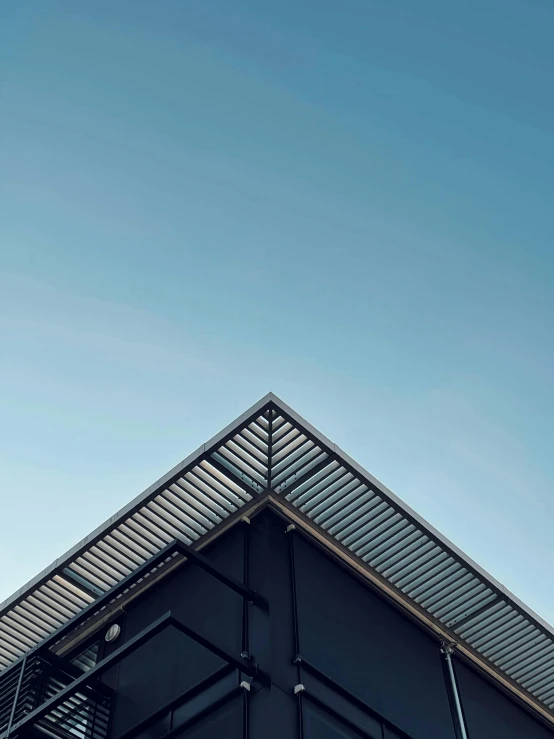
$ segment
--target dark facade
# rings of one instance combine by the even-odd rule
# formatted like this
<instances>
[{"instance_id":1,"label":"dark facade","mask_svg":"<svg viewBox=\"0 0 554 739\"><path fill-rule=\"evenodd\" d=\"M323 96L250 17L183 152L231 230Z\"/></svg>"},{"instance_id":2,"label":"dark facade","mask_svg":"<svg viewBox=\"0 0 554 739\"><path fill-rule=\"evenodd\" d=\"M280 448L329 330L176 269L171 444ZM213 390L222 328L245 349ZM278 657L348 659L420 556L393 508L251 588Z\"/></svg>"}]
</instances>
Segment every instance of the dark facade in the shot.
<instances>
[{"instance_id":1,"label":"dark facade","mask_svg":"<svg viewBox=\"0 0 554 739\"><path fill-rule=\"evenodd\" d=\"M44 714L14 730L17 736L53 736L62 739L181 739L342 739L362 737L377 739L543 739L554 736L553 731L467 663L454 657L454 671L465 725L461 727L441 642L306 534L296 529L281 515L267 506L248 522L239 521L202 551L216 570L211 572L195 562L185 562L132 600L63 659L77 665L84 651L98 664L113 657L113 666L85 687L106 696L105 712L75 710L76 718L44 724ZM103 637L111 622L121 626L121 636L108 644ZM253 599L225 581L225 577L255 592Z\"/></svg>"},{"instance_id":2,"label":"dark facade","mask_svg":"<svg viewBox=\"0 0 554 739\"><path fill-rule=\"evenodd\" d=\"M158 739L180 736L355 736L469 739L553 736L554 728L554 629L336 445L270 392L0 605L0 739L37 735L61 739Z\"/></svg>"}]
</instances>

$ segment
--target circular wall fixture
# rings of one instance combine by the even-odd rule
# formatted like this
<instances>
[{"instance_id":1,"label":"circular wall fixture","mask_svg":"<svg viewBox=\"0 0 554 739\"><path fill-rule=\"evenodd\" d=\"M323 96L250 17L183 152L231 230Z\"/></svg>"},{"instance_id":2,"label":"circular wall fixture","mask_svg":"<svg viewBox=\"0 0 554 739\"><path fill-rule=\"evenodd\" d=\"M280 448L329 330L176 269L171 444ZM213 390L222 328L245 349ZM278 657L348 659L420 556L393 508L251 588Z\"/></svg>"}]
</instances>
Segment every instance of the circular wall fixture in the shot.
<instances>
[{"instance_id":1,"label":"circular wall fixture","mask_svg":"<svg viewBox=\"0 0 554 739\"><path fill-rule=\"evenodd\" d=\"M108 629L105 635L105 642L111 642L117 639L121 632L121 627L117 624L112 624Z\"/></svg>"}]
</instances>

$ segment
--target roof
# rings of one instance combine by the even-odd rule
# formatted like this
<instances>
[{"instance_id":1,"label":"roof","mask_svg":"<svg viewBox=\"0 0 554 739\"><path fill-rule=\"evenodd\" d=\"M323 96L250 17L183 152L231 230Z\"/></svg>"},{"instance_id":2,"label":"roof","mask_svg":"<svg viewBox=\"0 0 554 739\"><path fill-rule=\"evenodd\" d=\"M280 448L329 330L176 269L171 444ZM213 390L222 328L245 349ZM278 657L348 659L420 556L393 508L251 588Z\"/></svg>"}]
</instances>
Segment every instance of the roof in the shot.
<instances>
[{"instance_id":1,"label":"roof","mask_svg":"<svg viewBox=\"0 0 554 739\"><path fill-rule=\"evenodd\" d=\"M550 720L554 720L554 629L463 553L395 495L276 396L270 393L0 605L0 671L14 663L176 538L196 547L254 508L268 502L321 541L415 617Z\"/></svg>"}]
</instances>

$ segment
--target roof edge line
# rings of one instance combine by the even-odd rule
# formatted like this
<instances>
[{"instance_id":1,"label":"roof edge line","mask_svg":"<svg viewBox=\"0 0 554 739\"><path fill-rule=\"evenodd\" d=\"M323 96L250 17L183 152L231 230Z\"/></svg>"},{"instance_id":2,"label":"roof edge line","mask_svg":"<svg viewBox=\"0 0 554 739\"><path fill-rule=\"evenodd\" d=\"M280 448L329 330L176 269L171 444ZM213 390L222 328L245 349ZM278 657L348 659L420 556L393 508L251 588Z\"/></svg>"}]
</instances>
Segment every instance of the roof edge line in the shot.
<instances>
[{"instance_id":1,"label":"roof edge line","mask_svg":"<svg viewBox=\"0 0 554 739\"><path fill-rule=\"evenodd\" d=\"M163 486L208 449L230 433L234 427L238 426L258 410L260 410L271 401L282 403L273 393L268 393L220 431L190 454L142 492L97 527L87 535L2 602L0 604L0 613L20 598L25 592L30 590L52 572L68 562L73 556L89 542L96 538L113 525L115 521L123 518L143 500Z\"/></svg>"},{"instance_id":2,"label":"roof edge line","mask_svg":"<svg viewBox=\"0 0 554 739\"><path fill-rule=\"evenodd\" d=\"M276 406L281 408L298 423L303 426L316 438L345 460L348 464L371 483L377 491L390 499L397 506L430 532L440 542L487 581L493 584L507 599L512 601L531 618L550 633L554 638L554 626L549 623L522 601L504 585L489 573L449 539L370 473L360 464L346 453L343 449L330 440L274 394L270 392L271 400Z\"/></svg>"},{"instance_id":3,"label":"roof edge line","mask_svg":"<svg viewBox=\"0 0 554 739\"><path fill-rule=\"evenodd\" d=\"M304 520L291 506L287 505L271 491L268 495L270 506L296 525L309 536L313 538L334 556L368 582L396 605L405 611L413 619L437 637L452 642L453 638L456 649L463 657L485 673L494 681L522 701L528 708L539 714L542 719L547 721L549 726L554 726L554 716L542 702L503 674L501 670L496 669L484 658L460 641L430 615L424 612L406 596L375 574L367 564L357 559L355 555L344 551L325 536L313 522Z\"/></svg>"}]
</instances>

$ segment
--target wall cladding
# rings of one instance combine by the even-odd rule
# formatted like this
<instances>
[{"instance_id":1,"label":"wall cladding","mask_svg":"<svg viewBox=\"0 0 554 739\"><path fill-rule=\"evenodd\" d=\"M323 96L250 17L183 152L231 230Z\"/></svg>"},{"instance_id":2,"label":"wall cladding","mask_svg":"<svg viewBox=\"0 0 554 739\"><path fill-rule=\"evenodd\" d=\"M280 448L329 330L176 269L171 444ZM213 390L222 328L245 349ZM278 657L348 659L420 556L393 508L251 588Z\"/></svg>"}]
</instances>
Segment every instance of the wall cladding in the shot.
<instances>
[{"instance_id":1,"label":"wall cladding","mask_svg":"<svg viewBox=\"0 0 554 739\"><path fill-rule=\"evenodd\" d=\"M352 727L347 727L338 717L331 714L324 708L307 701L303 703L302 711L303 731L306 739L361 739L364 735ZM375 739L380 739L380 735L374 734Z\"/></svg>"},{"instance_id":2,"label":"wall cladding","mask_svg":"<svg viewBox=\"0 0 554 739\"><path fill-rule=\"evenodd\" d=\"M553 739L554 733L547 728L476 671L459 660L455 660L455 668L457 681L470 739L489 739L497 736L503 739Z\"/></svg>"},{"instance_id":3,"label":"wall cladding","mask_svg":"<svg viewBox=\"0 0 554 739\"><path fill-rule=\"evenodd\" d=\"M112 739L117 739L201 681L225 666L225 662L187 636L171 628L156 636L119 664L116 676L110 675L111 682L116 691L112 731ZM164 579L129 606L124 623L124 640L129 640L169 610L205 638L239 656L242 648L243 598L192 563L184 566ZM203 552L217 567L242 582L244 570L244 531L238 526Z\"/></svg>"},{"instance_id":4,"label":"wall cladding","mask_svg":"<svg viewBox=\"0 0 554 739\"><path fill-rule=\"evenodd\" d=\"M241 597L193 563L187 564L173 574L164 579L129 607L125 624L125 639L130 638L169 610L185 623L228 649L240 650L243 601ZM202 552L220 569L238 580L243 582L244 564L244 531L239 527L227 533Z\"/></svg>"},{"instance_id":5,"label":"wall cladding","mask_svg":"<svg viewBox=\"0 0 554 739\"><path fill-rule=\"evenodd\" d=\"M252 680L238 667L172 627L160 633L122 661L109 678L117 692L111 739L284 739L457 739L439 643L388 601L297 530L287 533L288 521L267 507L250 524L240 522L203 552L218 567L264 597L270 608L252 604L194 564L185 564L128 606L121 642L130 639L169 610L203 638L259 666L261 676ZM492 737L546 739L554 735L462 663L456 664L469 731L469 739L488 739Z\"/></svg>"},{"instance_id":6,"label":"wall cladding","mask_svg":"<svg viewBox=\"0 0 554 739\"><path fill-rule=\"evenodd\" d=\"M205 715L194 725L180 733L175 733L175 739L243 739L245 726L243 703L243 699L239 696L231 699L227 702Z\"/></svg>"},{"instance_id":7,"label":"wall cladding","mask_svg":"<svg viewBox=\"0 0 554 739\"><path fill-rule=\"evenodd\" d=\"M440 653L440 645L396 609L318 550L298 536L294 542L300 654L319 670L415 739L456 739Z\"/></svg>"},{"instance_id":8,"label":"wall cladding","mask_svg":"<svg viewBox=\"0 0 554 739\"><path fill-rule=\"evenodd\" d=\"M115 739L149 717L156 711L224 666L224 662L204 648L182 634L170 628L156 636L130 656L122 663L117 686L117 695L111 736Z\"/></svg>"}]
</instances>

